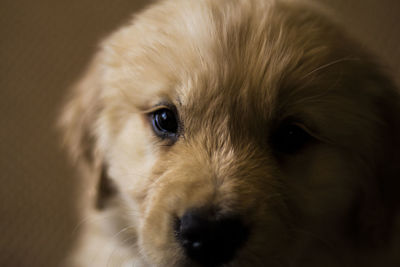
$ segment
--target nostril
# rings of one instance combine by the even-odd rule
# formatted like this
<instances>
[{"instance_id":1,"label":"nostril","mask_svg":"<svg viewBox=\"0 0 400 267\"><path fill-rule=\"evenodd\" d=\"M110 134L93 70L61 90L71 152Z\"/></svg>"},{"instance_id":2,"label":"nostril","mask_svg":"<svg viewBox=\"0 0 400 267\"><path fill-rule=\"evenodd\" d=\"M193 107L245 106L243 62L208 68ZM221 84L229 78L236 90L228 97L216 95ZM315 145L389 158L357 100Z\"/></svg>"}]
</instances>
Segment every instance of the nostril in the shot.
<instances>
[{"instance_id":1,"label":"nostril","mask_svg":"<svg viewBox=\"0 0 400 267\"><path fill-rule=\"evenodd\" d=\"M216 217L213 213L202 210L190 210L184 214L182 218L175 220L175 231L176 237L188 257L195 261L204 265L211 266L217 265L229 262L234 256L238 248L243 245L248 235L248 230L244 225L238 216L224 216Z\"/></svg>"}]
</instances>

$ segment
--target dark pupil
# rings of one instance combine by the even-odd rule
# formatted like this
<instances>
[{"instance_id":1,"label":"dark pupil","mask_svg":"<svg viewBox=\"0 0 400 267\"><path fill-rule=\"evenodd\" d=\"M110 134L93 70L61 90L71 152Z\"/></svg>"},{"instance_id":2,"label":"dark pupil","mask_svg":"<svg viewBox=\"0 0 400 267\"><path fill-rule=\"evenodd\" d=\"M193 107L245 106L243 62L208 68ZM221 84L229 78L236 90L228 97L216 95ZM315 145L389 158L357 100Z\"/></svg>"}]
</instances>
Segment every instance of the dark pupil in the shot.
<instances>
[{"instance_id":1,"label":"dark pupil","mask_svg":"<svg viewBox=\"0 0 400 267\"><path fill-rule=\"evenodd\" d=\"M163 109L158 111L154 113L155 123L156 127L162 132L169 133L176 133L178 128L177 123L175 116L175 114L171 111L167 109Z\"/></svg>"},{"instance_id":2,"label":"dark pupil","mask_svg":"<svg viewBox=\"0 0 400 267\"><path fill-rule=\"evenodd\" d=\"M273 138L273 145L278 152L289 153L295 153L301 149L311 140L311 136L305 131L300 127L296 125L292 125L288 124L290 125L285 125L280 128L275 134Z\"/></svg>"}]
</instances>

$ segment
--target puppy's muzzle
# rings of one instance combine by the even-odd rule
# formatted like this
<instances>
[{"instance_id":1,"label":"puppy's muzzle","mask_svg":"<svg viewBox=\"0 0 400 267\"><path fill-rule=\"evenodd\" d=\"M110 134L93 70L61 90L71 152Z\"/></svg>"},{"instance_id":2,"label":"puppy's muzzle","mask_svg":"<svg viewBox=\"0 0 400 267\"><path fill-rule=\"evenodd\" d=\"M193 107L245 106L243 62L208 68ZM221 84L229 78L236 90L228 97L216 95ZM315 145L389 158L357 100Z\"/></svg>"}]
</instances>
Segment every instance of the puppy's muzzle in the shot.
<instances>
[{"instance_id":1,"label":"puppy's muzzle","mask_svg":"<svg viewBox=\"0 0 400 267\"><path fill-rule=\"evenodd\" d=\"M175 228L176 238L183 249L187 257L196 262L204 266L217 266L231 261L234 257L238 249L244 244L248 237L249 230L242 222L239 216L235 215L221 215L211 210L199 209L193 209L186 212L181 218L176 220Z\"/></svg>"}]
</instances>

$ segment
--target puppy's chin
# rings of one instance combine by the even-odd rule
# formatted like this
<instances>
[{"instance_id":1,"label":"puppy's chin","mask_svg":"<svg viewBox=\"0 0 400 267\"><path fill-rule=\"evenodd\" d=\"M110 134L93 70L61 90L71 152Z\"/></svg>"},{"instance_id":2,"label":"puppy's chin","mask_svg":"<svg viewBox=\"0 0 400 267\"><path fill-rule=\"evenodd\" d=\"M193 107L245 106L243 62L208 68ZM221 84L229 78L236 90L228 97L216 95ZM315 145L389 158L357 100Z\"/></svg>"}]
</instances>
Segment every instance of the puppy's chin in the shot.
<instances>
[{"instance_id":1,"label":"puppy's chin","mask_svg":"<svg viewBox=\"0 0 400 267\"><path fill-rule=\"evenodd\" d=\"M61 119L66 142L73 158L79 162L87 179L97 191L97 209L89 210L90 223L83 229L82 242L75 257L79 266L222 266L379 266L382 261L388 266L396 266L397 258L390 250L399 246L391 238L395 230L393 222L398 209L400 127L396 114L400 114L399 97L394 86L355 44L321 16L291 1L240 0L236 1L178 1L162 1L145 11L106 40L83 79L78 83Z\"/></svg>"}]
</instances>

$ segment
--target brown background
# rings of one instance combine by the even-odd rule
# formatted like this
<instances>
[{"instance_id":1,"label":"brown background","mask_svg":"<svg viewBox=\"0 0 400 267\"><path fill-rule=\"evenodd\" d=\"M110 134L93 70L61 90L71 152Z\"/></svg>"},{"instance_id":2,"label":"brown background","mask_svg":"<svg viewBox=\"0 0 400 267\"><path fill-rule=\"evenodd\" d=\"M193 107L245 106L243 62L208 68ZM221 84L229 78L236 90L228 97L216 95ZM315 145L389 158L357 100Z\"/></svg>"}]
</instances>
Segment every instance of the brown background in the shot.
<instances>
[{"instance_id":1,"label":"brown background","mask_svg":"<svg viewBox=\"0 0 400 267\"><path fill-rule=\"evenodd\" d=\"M67 1L55 0L0 0L0 266L56 266L71 246L74 239L74 231L77 227L78 221L75 210L75 201L79 186L77 177L60 149L58 136L53 127L67 88L75 81L86 65L99 40L129 17L133 11L143 6L146 1L128 0L71 0ZM334 8L340 21L347 25L350 31L381 57L382 61L392 68L394 75L399 82L400 74L400 1L396 0L320 0Z\"/></svg>"}]
</instances>

